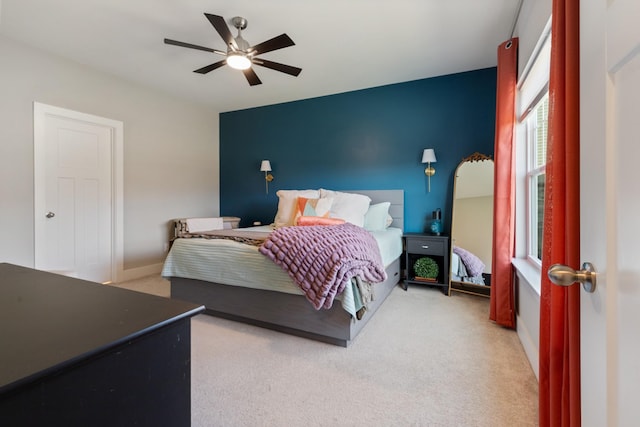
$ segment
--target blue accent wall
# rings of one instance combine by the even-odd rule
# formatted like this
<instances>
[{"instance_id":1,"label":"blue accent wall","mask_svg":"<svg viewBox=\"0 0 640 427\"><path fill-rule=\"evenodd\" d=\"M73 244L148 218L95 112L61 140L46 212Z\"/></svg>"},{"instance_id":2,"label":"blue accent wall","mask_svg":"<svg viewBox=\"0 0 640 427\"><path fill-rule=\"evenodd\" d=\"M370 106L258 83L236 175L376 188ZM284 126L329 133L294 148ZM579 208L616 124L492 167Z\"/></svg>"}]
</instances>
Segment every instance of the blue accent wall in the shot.
<instances>
[{"instance_id":1,"label":"blue accent wall","mask_svg":"<svg viewBox=\"0 0 640 427\"><path fill-rule=\"evenodd\" d=\"M250 226L255 220L267 224L272 222L278 206L277 189L313 189L324 188L336 190L375 189L403 189L405 193L405 232L419 232L427 230L433 209L442 208L444 231L449 232L454 171L461 160L475 152L493 155L495 126L496 67L286 103L220 114L220 201L221 215L241 217L241 226ZM421 160L423 148L434 148L437 160L436 173L431 179L431 192L427 192L427 180ZM259 171L262 159L270 159L275 179L269 185L269 194L265 193L264 172Z\"/></svg>"}]
</instances>

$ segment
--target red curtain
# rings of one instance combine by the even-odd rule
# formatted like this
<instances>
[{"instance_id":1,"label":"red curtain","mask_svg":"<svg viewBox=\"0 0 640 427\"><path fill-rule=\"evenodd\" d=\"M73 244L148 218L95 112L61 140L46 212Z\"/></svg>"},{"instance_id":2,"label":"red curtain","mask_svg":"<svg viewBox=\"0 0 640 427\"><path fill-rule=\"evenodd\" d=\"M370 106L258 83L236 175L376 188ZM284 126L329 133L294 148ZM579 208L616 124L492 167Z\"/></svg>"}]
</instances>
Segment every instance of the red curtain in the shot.
<instances>
[{"instance_id":1,"label":"red curtain","mask_svg":"<svg viewBox=\"0 0 640 427\"><path fill-rule=\"evenodd\" d=\"M515 159L514 141L515 121L515 106L517 71L518 38L513 38L498 46L496 109L496 124L494 154L494 211L493 234L493 253L490 308L490 319L505 327L515 328L515 312L514 308L512 259L514 255L515 233Z\"/></svg>"},{"instance_id":2,"label":"red curtain","mask_svg":"<svg viewBox=\"0 0 640 427\"><path fill-rule=\"evenodd\" d=\"M547 153L540 311L539 395L540 426L581 426L580 397L580 284L575 284L567 288L551 284L546 273L551 264L560 263L579 269L579 234L580 230L579 211L579 158L579 0L552 0L552 35L549 92L549 127Z\"/></svg>"}]
</instances>

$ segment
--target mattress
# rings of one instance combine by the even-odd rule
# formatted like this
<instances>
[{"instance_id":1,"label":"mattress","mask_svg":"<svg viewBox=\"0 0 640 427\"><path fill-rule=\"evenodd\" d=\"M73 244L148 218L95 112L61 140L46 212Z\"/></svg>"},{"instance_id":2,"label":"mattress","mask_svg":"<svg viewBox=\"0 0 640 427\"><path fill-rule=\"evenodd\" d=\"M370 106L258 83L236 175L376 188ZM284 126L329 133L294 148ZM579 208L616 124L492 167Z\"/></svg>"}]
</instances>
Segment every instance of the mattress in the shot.
<instances>
[{"instance_id":1,"label":"mattress","mask_svg":"<svg viewBox=\"0 0 640 427\"><path fill-rule=\"evenodd\" d=\"M258 247L226 239L203 239L199 238L183 239L179 238L175 240L164 264L162 276L166 278L175 277L189 278L233 286L239 286L302 295L303 293L284 270L258 251ZM382 231L371 231L379 247L383 263L385 268L402 254L402 229L390 227ZM337 297L344 309L355 317L357 309L353 287L346 286L344 292ZM265 233L265 237L272 229L268 226L244 228L246 230Z\"/></svg>"}]
</instances>

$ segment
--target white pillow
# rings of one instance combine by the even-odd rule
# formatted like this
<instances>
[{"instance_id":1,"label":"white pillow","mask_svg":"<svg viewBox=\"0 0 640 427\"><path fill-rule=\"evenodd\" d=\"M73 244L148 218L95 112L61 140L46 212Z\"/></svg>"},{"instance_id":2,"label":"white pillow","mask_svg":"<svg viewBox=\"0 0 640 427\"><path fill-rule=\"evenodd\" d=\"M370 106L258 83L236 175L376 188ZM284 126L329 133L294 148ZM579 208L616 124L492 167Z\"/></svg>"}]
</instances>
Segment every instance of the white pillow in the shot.
<instances>
[{"instance_id":1,"label":"white pillow","mask_svg":"<svg viewBox=\"0 0 640 427\"><path fill-rule=\"evenodd\" d=\"M355 225L362 227L364 226L365 215L369 208L371 199L367 196L359 194L349 193L323 189L320 189L320 198L333 198L333 202L330 211L330 217L342 219Z\"/></svg>"},{"instance_id":2,"label":"white pillow","mask_svg":"<svg viewBox=\"0 0 640 427\"><path fill-rule=\"evenodd\" d=\"M278 210L274 219L274 225L276 228L286 226L294 225L297 197L312 198L319 198L321 193L317 190L280 190L275 194L279 197Z\"/></svg>"},{"instance_id":3,"label":"white pillow","mask_svg":"<svg viewBox=\"0 0 640 427\"><path fill-rule=\"evenodd\" d=\"M364 228L370 231L374 231L385 230L389 226L390 222L388 222L390 202L381 202L383 203L372 204L369 208L365 215Z\"/></svg>"}]
</instances>

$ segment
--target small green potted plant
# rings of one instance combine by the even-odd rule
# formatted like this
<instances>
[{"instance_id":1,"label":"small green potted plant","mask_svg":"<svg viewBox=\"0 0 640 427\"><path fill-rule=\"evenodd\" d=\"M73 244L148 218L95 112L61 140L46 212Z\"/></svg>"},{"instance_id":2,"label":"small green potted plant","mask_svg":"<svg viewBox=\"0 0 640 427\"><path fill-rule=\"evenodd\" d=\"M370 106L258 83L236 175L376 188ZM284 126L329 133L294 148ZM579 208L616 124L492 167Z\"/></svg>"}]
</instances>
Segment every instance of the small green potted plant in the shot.
<instances>
[{"instance_id":1,"label":"small green potted plant","mask_svg":"<svg viewBox=\"0 0 640 427\"><path fill-rule=\"evenodd\" d=\"M439 267L436 261L429 257L421 257L415 261L413 268L414 268L415 276L415 280L423 280L432 282L436 282L439 272Z\"/></svg>"}]
</instances>

